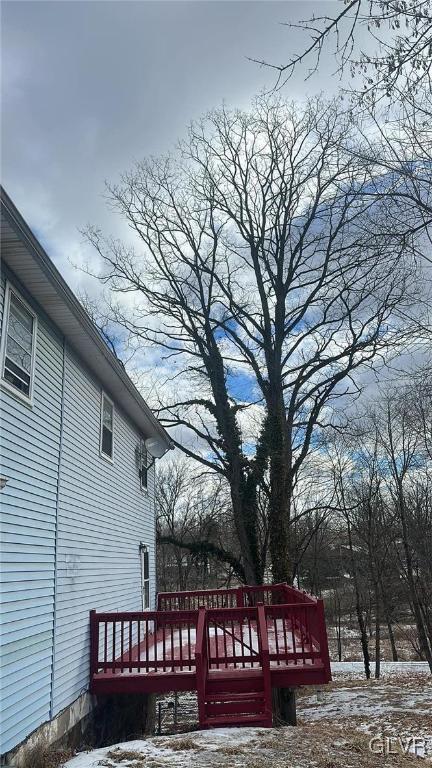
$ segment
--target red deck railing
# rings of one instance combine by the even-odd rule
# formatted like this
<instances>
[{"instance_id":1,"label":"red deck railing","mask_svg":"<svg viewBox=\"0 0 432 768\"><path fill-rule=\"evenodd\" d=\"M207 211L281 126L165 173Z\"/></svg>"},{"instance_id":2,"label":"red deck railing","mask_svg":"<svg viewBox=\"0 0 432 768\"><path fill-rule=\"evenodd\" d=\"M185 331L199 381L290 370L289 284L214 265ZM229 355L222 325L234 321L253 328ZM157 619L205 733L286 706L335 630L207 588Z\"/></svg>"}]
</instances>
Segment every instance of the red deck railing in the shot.
<instances>
[{"instance_id":1,"label":"red deck railing","mask_svg":"<svg viewBox=\"0 0 432 768\"><path fill-rule=\"evenodd\" d=\"M219 681L225 673L231 681L235 675L260 674L267 708L270 686L284 686L326 682L331 679L323 601L285 584L276 585L247 586L225 590L203 590L180 593L163 593L158 595L156 611L107 613L91 612L90 623L91 641L90 656L91 690L96 693L130 691L198 690L199 708L204 706L206 686L211 684L215 673Z\"/></svg>"},{"instance_id":2,"label":"red deck railing","mask_svg":"<svg viewBox=\"0 0 432 768\"><path fill-rule=\"evenodd\" d=\"M164 593L159 593L157 599L157 611L197 610L201 607L210 608L230 608L242 605L241 598L242 588L232 588L230 589L200 590L192 591Z\"/></svg>"},{"instance_id":3,"label":"red deck railing","mask_svg":"<svg viewBox=\"0 0 432 768\"><path fill-rule=\"evenodd\" d=\"M310 603L315 605L317 601L307 593L285 584L280 584L253 586L243 586L236 588L159 593L157 599L157 611L196 610L202 606L208 609L227 608L234 608L244 606L252 606L261 603L265 605L287 603Z\"/></svg>"},{"instance_id":4,"label":"red deck railing","mask_svg":"<svg viewBox=\"0 0 432 768\"><path fill-rule=\"evenodd\" d=\"M195 646L198 611L119 613L98 613L91 611L91 641L92 657L91 664L93 674L104 672L160 672L192 670L195 666Z\"/></svg>"}]
</instances>

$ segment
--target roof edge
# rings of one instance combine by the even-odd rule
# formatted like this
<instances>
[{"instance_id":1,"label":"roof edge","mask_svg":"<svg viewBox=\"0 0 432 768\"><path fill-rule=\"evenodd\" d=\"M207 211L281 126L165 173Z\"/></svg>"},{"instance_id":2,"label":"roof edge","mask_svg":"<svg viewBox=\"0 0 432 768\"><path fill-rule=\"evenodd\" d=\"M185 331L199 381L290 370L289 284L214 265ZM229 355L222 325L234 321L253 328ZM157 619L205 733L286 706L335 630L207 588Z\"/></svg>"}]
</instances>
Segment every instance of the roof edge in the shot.
<instances>
[{"instance_id":1,"label":"roof edge","mask_svg":"<svg viewBox=\"0 0 432 768\"><path fill-rule=\"evenodd\" d=\"M95 325L42 246L35 236L4 188L0 184L0 200L18 233L29 248L36 256L44 273L62 299L73 314L85 332L103 355L122 384L143 411L155 430L170 450L175 447L168 433L155 416L126 372L122 364L109 348L97 330Z\"/></svg>"}]
</instances>

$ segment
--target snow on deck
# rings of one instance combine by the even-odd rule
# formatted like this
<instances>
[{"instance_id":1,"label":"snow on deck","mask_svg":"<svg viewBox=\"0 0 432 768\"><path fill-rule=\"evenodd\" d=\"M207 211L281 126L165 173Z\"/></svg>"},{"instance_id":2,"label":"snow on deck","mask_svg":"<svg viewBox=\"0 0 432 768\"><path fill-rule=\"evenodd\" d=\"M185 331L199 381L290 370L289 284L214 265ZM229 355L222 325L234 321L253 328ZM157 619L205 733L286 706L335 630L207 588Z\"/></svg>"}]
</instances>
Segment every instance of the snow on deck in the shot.
<instances>
[{"instance_id":1,"label":"snow on deck","mask_svg":"<svg viewBox=\"0 0 432 768\"><path fill-rule=\"evenodd\" d=\"M249 624L237 625L232 629L212 626L208 626L209 651L212 662L212 668L217 668L219 664L225 668L237 666L258 668L260 664L259 655L259 640L256 623L252 620ZM165 661L167 670L171 669L170 662L183 661L183 669L194 669L195 661L196 631L194 627L172 627L168 633L163 627L141 642L139 648L134 646L131 659L143 662ZM267 625L269 650L270 654L282 651L287 653L303 651L307 654L318 648L315 644L307 643L297 630L293 629L282 621L277 620ZM246 660L227 663L223 659L227 657L249 657L250 661ZM284 661L271 660L271 666L282 666ZM124 654L126 667L129 663L129 651ZM128 674L128 670L124 670L121 674ZM160 666L157 672L163 672Z\"/></svg>"}]
</instances>

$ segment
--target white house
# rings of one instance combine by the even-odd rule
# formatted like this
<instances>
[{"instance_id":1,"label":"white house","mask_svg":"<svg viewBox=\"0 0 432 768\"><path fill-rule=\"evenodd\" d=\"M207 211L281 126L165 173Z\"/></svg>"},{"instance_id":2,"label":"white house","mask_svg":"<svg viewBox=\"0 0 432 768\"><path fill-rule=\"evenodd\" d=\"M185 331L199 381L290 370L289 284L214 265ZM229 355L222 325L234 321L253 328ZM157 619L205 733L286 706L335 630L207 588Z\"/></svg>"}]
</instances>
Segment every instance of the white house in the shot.
<instances>
[{"instance_id":1,"label":"white house","mask_svg":"<svg viewBox=\"0 0 432 768\"><path fill-rule=\"evenodd\" d=\"M1 195L2 255L0 293L1 343L0 370L1 408L1 562L2 566L1 611L1 755L11 751L45 723L61 722L71 727L89 712L93 701L87 692L89 666L89 610L141 610L155 605L155 572L154 464L151 454L160 456L172 446L169 438L90 319L3 189Z\"/></svg>"}]
</instances>

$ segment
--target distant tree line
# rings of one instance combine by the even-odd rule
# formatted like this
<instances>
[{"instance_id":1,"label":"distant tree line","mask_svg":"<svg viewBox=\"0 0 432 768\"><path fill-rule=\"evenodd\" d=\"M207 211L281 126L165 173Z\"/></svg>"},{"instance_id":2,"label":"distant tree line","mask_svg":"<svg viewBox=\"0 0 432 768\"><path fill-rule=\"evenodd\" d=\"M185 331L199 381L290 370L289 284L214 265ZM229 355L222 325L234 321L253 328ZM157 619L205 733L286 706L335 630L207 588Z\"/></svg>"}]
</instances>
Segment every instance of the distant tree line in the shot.
<instances>
[{"instance_id":1,"label":"distant tree line","mask_svg":"<svg viewBox=\"0 0 432 768\"><path fill-rule=\"evenodd\" d=\"M321 489L326 488L328 504L311 511L309 482L298 488L297 509L303 509L291 531L290 546L291 577L299 586L325 598L328 621L337 641L337 655L343 659L344 627L356 627L357 644L364 660L366 676L380 676L380 661L383 656L382 635L384 630L392 660L397 661L408 649L415 658L426 660L432 668L432 395L428 372L422 372L416 382L381 396L357 413L353 428L321 448ZM238 584L239 575L234 568L208 556L208 550L198 544L204 539L214 546L236 547L235 533L230 525L229 500L221 485L196 484L193 466L182 460L161 470L158 481L158 561L160 589L169 590L228 586ZM199 503L190 494L193 487L198 488ZM178 544L182 539L198 545L183 547ZM399 636L404 637L404 648L397 647Z\"/></svg>"}]
</instances>

